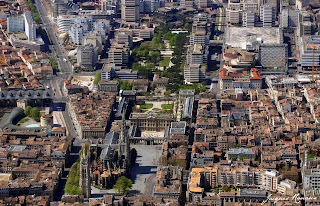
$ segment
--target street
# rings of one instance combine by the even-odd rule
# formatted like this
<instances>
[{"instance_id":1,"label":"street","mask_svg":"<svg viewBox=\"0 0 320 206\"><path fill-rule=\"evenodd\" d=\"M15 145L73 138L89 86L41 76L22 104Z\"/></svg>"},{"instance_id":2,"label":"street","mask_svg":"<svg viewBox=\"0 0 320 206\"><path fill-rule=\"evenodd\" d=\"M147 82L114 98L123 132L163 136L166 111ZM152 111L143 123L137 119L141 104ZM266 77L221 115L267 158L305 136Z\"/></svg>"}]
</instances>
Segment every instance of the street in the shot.
<instances>
[{"instance_id":1,"label":"street","mask_svg":"<svg viewBox=\"0 0 320 206\"><path fill-rule=\"evenodd\" d=\"M64 48L60 46L54 24L52 22L47 15L49 14L46 9L41 0L35 0L42 22L41 26L47 31L47 34L50 38L52 42L52 45L49 45L49 49L53 52L54 51L57 53L52 55L58 65L60 70L54 78L50 80L50 85L54 92L54 101L58 102L62 102L67 103L68 99L62 91L63 85L65 80L70 78L72 74L72 66L67 57L66 52ZM66 109L62 113L65 120L66 126L67 126L68 134L74 137L77 137L77 134L74 128L72 119L71 119L66 106ZM63 61L64 57L67 61ZM65 73L60 72L65 70ZM61 58L57 58L57 56L60 57Z\"/></svg>"}]
</instances>

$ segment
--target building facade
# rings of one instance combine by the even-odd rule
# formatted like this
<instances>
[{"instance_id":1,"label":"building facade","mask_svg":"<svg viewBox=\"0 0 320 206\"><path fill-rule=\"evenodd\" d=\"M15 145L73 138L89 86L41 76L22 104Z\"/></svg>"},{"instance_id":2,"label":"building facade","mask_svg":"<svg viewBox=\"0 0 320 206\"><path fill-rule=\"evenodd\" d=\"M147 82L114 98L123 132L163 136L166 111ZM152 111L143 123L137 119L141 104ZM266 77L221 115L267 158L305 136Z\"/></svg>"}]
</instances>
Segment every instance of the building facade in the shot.
<instances>
[{"instance_id":1,"label":"building facade","mask_svg":"<svg viewBox=\"0 0 320 206\"><path fill-rule=\"evenodd\" d=\"M206 65L194 64L190 64L192 65L186 65L184 68L184 74L185 82L188 83L196 83L203 82L205 79Z\"/></svg>"},{"instance_id":2,"label":"building facade","mask_svg":"<svg viewBox=\"0 0 320 206\"><path fill-rule=\"evenodd\" d=\"M277 57L287 57L288 55L288 51L287 44L261 44L259 48L259 58L260 62L263 67L286 67L288 62L288 60L279 58Z\"/></svg>"},{"instance_id":3,"label":"building facade","mask_svg":"<svg viewBox=\"0 0 320 206\"><path fill-rule=\"evenodd\" d=\"M164 132L167 127L171 125L169 124L174 121L174 117L173 114L169 114L151 113L131 113L130 118L131 121L139 130L144 131L149 131Z\"/></svg>"},{"instance_id":4,"label":"building facade","mask_svg":"<svg viewBox=\"0 0 320 206\"><path fill-rule=\"evenodd\" d=\"M122 21L127 22L139 22L140 18L140 11L139 4L140 4L139 0L122 0L121 3L121 17Z\"/></svg>"},{"instance_id":5,"label":"building facade","mask_svg":"<svg viewBox=\"0 0 320 206\"><path fill-rule=\"evenodd\" d=\"M93 68L97 62L98 60L98 47L95 47L91 44L87 44L83 46L82 46L78 49L77 56L77 61L81 67L88 68Z\"/></svg>"},{"instance_id":6,"label":"building facade","mask_svg":"<svg viewBox=\"0 0 320 206\"><path fill-rule=\"evenodd\" d=\"M31 13L29 12L25 12L24 15L25 34L27 35L29 41L33 41L36 40L36 26Z\"/></svg>"},{"instance_id":7,"label":"building facade","mask_svg":"<svg viewBox=\"0 0 320 206\"><path fill-rule=\"evenodd\" d=\"M70 29L73 24L73 20L74 16L70 15L59 15L57 19L57 25L58 31L63 33L68 32L69 32Z\"/></svg>"},{"instance_id":8,"label":"building facade","mask_svg":"<svg viewBox=\"0 0 320 206\"><path fill-rule=\"evenodd\" d=\"M25 26L24 22L24 18L20 16L11 16L7 18L7 30L9 34L16 32L24 32Z\"/></svg>"},{"instance_id":9,"label":"building facade","mask_svg":"<svg viewBox=\"0 0 320 206\"><path fill-rule=\"evenodd\" d=\"M272 5L264 5L260 7L260 19L262 22L263 27L271 27L275 26L276 14L276 7Z\"/></svg>"}]
</instances>

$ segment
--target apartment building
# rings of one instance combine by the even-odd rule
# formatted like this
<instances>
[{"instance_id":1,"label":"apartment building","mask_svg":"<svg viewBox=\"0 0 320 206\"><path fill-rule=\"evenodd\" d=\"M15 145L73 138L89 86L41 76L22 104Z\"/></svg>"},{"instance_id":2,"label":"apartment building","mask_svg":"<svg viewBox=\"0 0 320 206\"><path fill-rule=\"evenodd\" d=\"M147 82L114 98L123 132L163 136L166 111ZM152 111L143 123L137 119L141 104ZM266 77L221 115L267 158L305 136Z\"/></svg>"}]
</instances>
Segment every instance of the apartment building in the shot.
<instances>
[{"instance_id":1,"label":"apartment building","mask_svg":"<svg viewBox=\"0 0 320 206\"><path fill-rule=\"evenodd\" d=\"M193 0L181 0L180 2L180 6L184 8L194 8L195 6L195 1Z\"/></svg>"},{"instance_id":2,"label":"apartment building","mask_svg":"<svg viewBox=\"0 0 320 206\"><path fill-rule=\"evenodd\" d=\"M104 80L112 80L115 76L115 65L111 64L104 64L101 72L101 79Z\"/></svg>"},{"instance_id":3,"label":"apartment building","mask_svg":"<svg viewBox=\"0 0 320 206\"><path fill-rule=\"evenodd\" d=\"M283 9L279 15L280 25L283 28L294 28L298 27L299 24L301 20L301 15L299 10L295 10Z\"/></svg>"},{"instance_id":4,"label":"apartment building","mask_svg":"<svg viewBox=\"0 0 320 206\"><path fill-rule=\"evenodd\" d=\"M320 169L318 168L314 168L310 169L305 169L304 168L302 177L303 181L303 188L306 189L320 190Z\"/></svg>"},{"instance_id":5,"label":"apartment building","mask_svg":"<svg viewBox=\"0 0 320 206\"><path fill-rule=\"evenodd\" d=\"M115 71L116 75L116 78L127 80L132 79L137 79L138 77L138 71L134 71L131 69L119 69L121 70L117 70Z\"/></svg>"},{"instance_id":6,"label":"apartment building","mask_svg":"<svg viewBox=\"0 0 320 206\"><path fill-rule=\"evenodd\" d=\"M77 24L72 26L71 27L69 31L69 36L70 40L73 44L80 45L81 45L83 41L83 37L88 31L88 26L86 25L81 25Z\"/></svg>"},{"instance_id":7,"label":"apartment building","mask_svg":"<svg viewBox=\"0 0 320 206\"><path fill-rule=\"evenodd\" d=\"M197 83L202 82L205 80L205 73L207 68L206 65L200 64L189 64L191 65L186 65L184 68L184 76L185 82L189 84L193 83Z\"/></svg>"},{"instance_id":8,"label":"apartment building","mask_svg":"<svg viewBox=\"0 0 320 206\"><path fill-rule=\"evenodd\" d=\"M118 44L128 44L128 45L131 49L133 42L133 33L128 31L119 31L121 32L117 32L115 36L115 39Z\"/></svg>"},{"instance_id":9,"label":"apartment building","mask_svg":"<svg viewBox=\"0 0 320 206\"><path fill-rule=\"evenodd\" d=\"M122 21L127 22L139 22L140 18L140 11L139 4L140 4L139 0L122 0L121 3L121 17Z\"/></svg>"},{"instance_id":10,"label":"apartment building","mask_svg":"<svg viewBox=\"0 0 320 206\"><path fill-rule=\"evenodd\" d=\"M206 46L209 46L209 33L208 35L206 31L194 31L196 32L192 32L190 36L190 45L197 44L202 44Z\"/></svg>"},{"instance_id":11,"label":"apartment building","mask_svg":"<svg viewBox=\"0 0 320 206\"><path fill-rule=\"evenodd\" d=\"M260 18L263 27L271 27L275 26L276 14L276 7L272 5L268 4L267 4L260 6Z\"/></svg>"},{"instance_id":12,"label":"apartment building","mask_svg":"<svg viewBox=\"0 0 320 206\"><path fill-rule=\"evenodd\" d=\"M226 21L231 23L232 24L239 24L241 22L242 12L241 10L230 9L226 9Z\"/></svg>"},{"instance_id":13,"label":"apartment building","mask_svg":"<svg viewBox=\"0 0 320 206\"><path fill-rule=\"evenodd\" d=\"M87 44L80 47L77 52L77 61L80 66L84 68L91 68L95 67L96 64L98 60L98 49L100 49L96 46L95 48L92 44Z\"/></svg>"},{"instance_id":14,"label":"apartment building","mask_svg":"<svg viewBox=\"0 0 320 206\"><path fill-rule=\"evenodd\" d=\"M187 201L192 202L201 202L205 191L205 188L210 187L223 186L223 185L239 187L254 187L266 190L276 191L278 184L283 177L276 171L265 170L254 168L247 166L243 166L241 167L218 167L192 168L189 177L189 182L187 190Z\"/></svg>"},{"instance_id":15,"label":"apartment building","mask_svg":"<svg viewBox=\"0 0 320 206\"><path fill-rule=\"evenodd\" d=\"M117 66L124 66L128 64L129 60L130 53L130 49L128 45L126 44L113 44L110 48L108 54L108 59L110 64L113 64Z\"/></svg>"},{"instance_id":16,"label":"apartment building","mask_svg":"<svg viewBox=\"0 0 320 206\"><path fill-rule=\"evenodd\" d=\"M143 0L141 1L140 2L140 13L152 13L159 8L164 7L165 5L165 1L163 0Z\"/></svg>"},{"instance_id":17,"label":"apartment building","mask_svg":"<svg viewBox=\"0 0 320 206\"><path fill-rule=\"evenodd\" d=\"M299 43L299 48L300 56L302 57L301 62L301 66L304 68L311 68L312 66L316 67L320 66L320 50L316 49L313 55L313 48L309 45L313 45L320 47L320 35L314 35L310 36L304 36L300 38L299 37L298 45Z\"/></svg>"},{"instance_id":18,"label":"apartment building","mask_svg":"<svg viewBox=\"0 0 320 206\"><path fill-rule=\"evenodd\" d=\"M70 29L73 24L73 20L75 16L71 15L59 15L57 19L57 25L58 31L64 33L69 32Z\"/></svg>"},{"instance_id":19,"label":"apartment building","mask_svg":"<svg viewBox=\"0 0 320 206\"><path fill-rule=\"evenodd\" d=\"M314 34L315 32L316 25L313 23L309 21L304 21L306 22L301 22L298 24L297 35L301 37L305 36L309 36Z\"/></svg>"},{"instance_id":20,"label":"apartment building","mask_svg":"<svg viewBox=\"0 0 320 206\"><path fill-rule=\"evenodd\" d=\"M256 26L256 22L257 22L259 18L258 12L257 10L254 10L250 11L244 11L242 15L242 23L243 27L254 27Z\"/></svg>"},{"instance_id":21,"label":"apartment building","mask_svg":"<svg viewBox=\"0 0 320 206\"><path fill-rule=\"evenodd\" d=\"M31 12L25 12L24 15L25 34L27 35L29 41L33 41L36 40L36 26L32 16Z\"/></svg>"},{"instance_id":22,"label":"apartment building","mask_svg":"<svg viewBox=\"0 0 320 206\"><path fill-rule=\"evenodd\" d=\"M208 60L208 56L209 50L208 52L208 47L205 46L200 44L193 44L195 45L190 45L188 46L187 57L187 64L207 64Z\"/></svg>"},{"instance_id":23,"label":"apartment building","mask_svg":"<svg viewBox=\"0 0 320 206\"><path fill-rule=\"evenodd\" d=\"M24 17L20 16L9 16L7 19L7 32L10 34L16 32L24 32L25 28L25 24L24 24L25 22Z\"/></svg>"}]
</instances>

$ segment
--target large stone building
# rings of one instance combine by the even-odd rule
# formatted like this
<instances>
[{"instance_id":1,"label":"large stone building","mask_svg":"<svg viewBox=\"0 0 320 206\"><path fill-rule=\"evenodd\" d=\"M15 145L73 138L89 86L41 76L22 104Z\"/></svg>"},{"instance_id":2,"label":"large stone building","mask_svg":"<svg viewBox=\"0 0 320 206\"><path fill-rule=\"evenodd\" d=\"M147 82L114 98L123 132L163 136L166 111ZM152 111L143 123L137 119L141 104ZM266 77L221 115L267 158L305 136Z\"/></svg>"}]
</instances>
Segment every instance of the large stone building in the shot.
<instances>
[{"instance_id":1,"label":"large stone building","mask_svg":"<svg viewBox=\"0 0 320 206\"><path fill-rule=\"evenodd\" d=\"M245 89L261 89L262 87L262 78L258 72L258 70L254 68L252 68L250 72L246 71L244 71L241 73L231 73L227 72L227 70L223 68L220 72L220 78L221 76L220 83L220 88L224 90L232 90L236 88Z\"/></svg>"},{"instance_id":2,"label":"large stone building","mask_svg":"<svg viewBox=\"0 0 320 206\"><path fill-rule=\"evenodd\" d=\"M200 168L192 168L192 171L190 172L189 181L187 192L187 201L192 202L201 202L204 194L205 194L205 188L210 187L216 187L225 185L229 186L242 187L254 187L266 190L275 191L277 190L279 183L282 178L282 176L276 171L265 170L254 168L247 166L236 168L222 167L216 168L212 167Z\"/></svg>"},{"instance_id":3,"label":"large stone building","mask_svg":"<svg viewBox=\"0 0 320 206\"><path fill-rule=\"evenodd\" d=\"M127 125L125 120L121 120L116 122L112 125L111 132L107 133L104 137L99 140L102 144L94 144L88 145L87 155L90 157L89 162L82 152L81 160L81 164L80 169L82 178L80 178L80 183L85 179L84 183L80 186L86 185L83 189L84 194L88 193L91 191L86 191L87 187L96 186L106 189L111 187L116 181L119 177L127 175L132 165L130 155L130 146L128 130ZM122 117L124 118L124 114Z\"/></svg>"},{"instance_id":4,"label":"large stone building","mask_svg":"<svg viewBox=\"0 0 320 206\"><path fill-rule=\"evenodd\" d=\"M170 126L170 123L175 120L173 114L168 114L162 113L164 114L156 113L131 113L130 118L132 124L136 126L140 131L147 131L164 132L167 127Z\"/></svg>"}]
</instances>

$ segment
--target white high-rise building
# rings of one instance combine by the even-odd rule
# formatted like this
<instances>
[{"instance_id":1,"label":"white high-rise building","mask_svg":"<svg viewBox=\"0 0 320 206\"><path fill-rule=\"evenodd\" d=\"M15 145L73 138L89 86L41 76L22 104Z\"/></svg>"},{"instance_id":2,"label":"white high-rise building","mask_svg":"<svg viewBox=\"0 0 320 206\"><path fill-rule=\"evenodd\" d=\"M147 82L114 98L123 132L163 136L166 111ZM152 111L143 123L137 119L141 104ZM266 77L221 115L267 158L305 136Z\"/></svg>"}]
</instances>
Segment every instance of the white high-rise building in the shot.
<instances>
[{"instance_id":1,"label":"white high-rise building","mask_svg":"<svg viewBox=\"0 0 320 206\"><path fill-rule=\"evenodd\" d=\"M24 13L25 27L25 33L30 41L35 40L36 40L36 26L34 21L33 20L32 14L30 12L26 12Z\"/></svg>"},{"instance_id":2,"label":"white high-rise building","mask_svg":"<svg viewBox=\"0 0 320 206\"><path fill-rule=\"evenodd\" d=\"M260 19L262 22L263 27L270 27L275 26L276 12L276 7L268 4L260 7Z\"/></svg>"},{"instance_id":3,"label":"white high-rise building","mask_svg":"<svg viewBox=\"0 0 320 206\"><path fill-rule=\"evenodd\" d=\"M68 32L73 24L74 16L70 15L59 15L57 19L57 25L58 31L63 33Z\"/></svg>"},{"instance_id":4,"label":"white high-rise building","mask_svg":"<svg viewBox=\"0 0 320 206\"><path fill-rule=\"evenodd\" d=\"M83 17L75 18L72 23L73 23L69 31L69 35L71 42L78 45L82 44L83 38L83 36L93 30L93 22L92 18L83 16L85 17Z\"/></svg>"},{"instance_id":5,"label":"white high-rise building","mask_svg":"<svg viewBox=\"0 0 320 206\"><path fill-rule=\"evenodd\" d=\"M139 2L140 4L139 0L122 0L121 11L121 15L122 21L127 22L139 22L140 18L140 13Z\"/></svg>"},{"instance_id":6,"label":"white high-rise building","mask_svg":"<svg viewBox=\"0 0 320 206\"><path fill-rule=\"evenodd\" d=\"M280 22L280 26L283 28L293 28L298 27L300 22L301 22L301 16L300 11L296 10L294 11L286 9L282 10L281 14L279 14Z\"/></svg>"},{"instance_id":7,"label":"white high-rise building","mask_svg":"<svg viewBox=\"0 0 320 206\"><path fill-rule=\"evenodd\" d=\"M78 45L82 44L84 34L88 32L88 29L87 28L80 25L73 25L70 29L69 31L69 35L71 42Z\"/></svg>"},{"instance_id":8,"label":"white high-rise building","mask_svg":"<svg viewBox=\"0 0 320 206\"><path fill-rule=\"evenodd\" d=\"M20 32L24 32L25 27L24 22L24 18L20 16L11 16L7 18L7 29L8 33Z\"/></svg>"}]
</instances>

